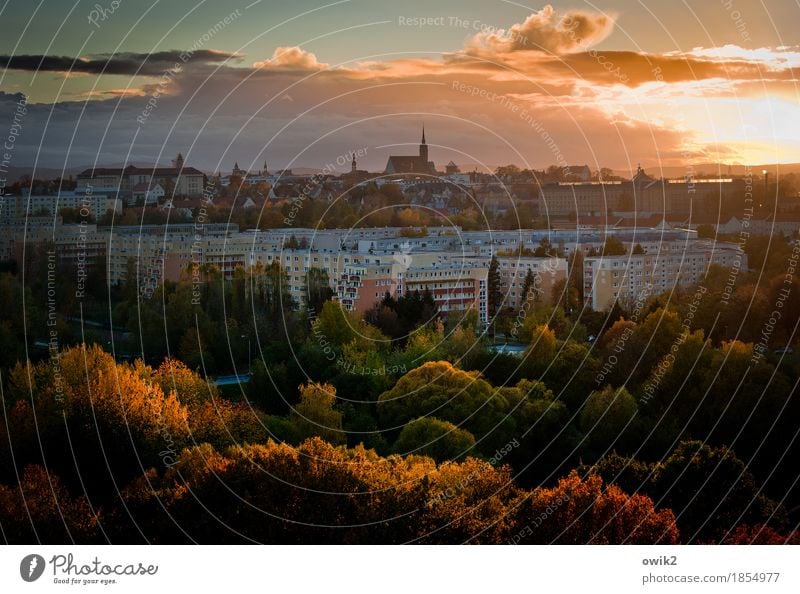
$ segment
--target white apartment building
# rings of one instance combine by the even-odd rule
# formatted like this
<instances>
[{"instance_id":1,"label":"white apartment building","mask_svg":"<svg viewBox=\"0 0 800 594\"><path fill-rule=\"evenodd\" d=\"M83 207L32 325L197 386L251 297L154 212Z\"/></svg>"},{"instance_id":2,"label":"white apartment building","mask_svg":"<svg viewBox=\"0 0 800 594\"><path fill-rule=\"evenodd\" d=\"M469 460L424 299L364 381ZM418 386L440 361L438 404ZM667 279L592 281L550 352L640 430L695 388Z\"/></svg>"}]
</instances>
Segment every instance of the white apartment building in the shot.
<instances>
[{"instance_id":1,"label":"white apartment building","mask_svg":"<svg viewBox=\"0 0 800 594\"><path fill-rule=\"evenodd\" d=\"M687 287L700 283L705 276L710 265L714 264L727 268L737 267L747 270L747 256L734 244L696 241L680 251L663 251L641 255L632 255L585 258L583 271L585 304L595 310L609 310L617 299L623 307L630 307L639 299L645 299L653 295L668 293L678 287Z\"/></svg>"}]
</instances>

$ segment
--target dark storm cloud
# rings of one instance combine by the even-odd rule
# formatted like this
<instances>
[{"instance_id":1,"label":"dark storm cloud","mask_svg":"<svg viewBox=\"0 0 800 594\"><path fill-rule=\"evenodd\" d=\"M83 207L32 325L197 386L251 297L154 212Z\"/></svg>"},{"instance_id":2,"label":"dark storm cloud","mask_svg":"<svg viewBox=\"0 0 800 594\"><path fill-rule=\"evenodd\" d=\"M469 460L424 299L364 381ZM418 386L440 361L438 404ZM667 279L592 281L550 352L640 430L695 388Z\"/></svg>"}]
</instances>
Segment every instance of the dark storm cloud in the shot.
<instances>
[{"instance_id":1,"label":"dark storm cloud","mask_svg":"<svg viewBox=\"0 0 800 594\"><path fill-rule=\"evenodd\" d=\"M242 57L234 52L201 49L190 52L179 50L170 50L152 53L134 53L100 54L92 55L87 58L77 58L62 56L28 55L0 56L0 67L12 70L35 71L78 72L95 74L159 76L166 70L186 61L203 64L219 63L231 59L238 60Z\"/></svg>"}]
</instances>

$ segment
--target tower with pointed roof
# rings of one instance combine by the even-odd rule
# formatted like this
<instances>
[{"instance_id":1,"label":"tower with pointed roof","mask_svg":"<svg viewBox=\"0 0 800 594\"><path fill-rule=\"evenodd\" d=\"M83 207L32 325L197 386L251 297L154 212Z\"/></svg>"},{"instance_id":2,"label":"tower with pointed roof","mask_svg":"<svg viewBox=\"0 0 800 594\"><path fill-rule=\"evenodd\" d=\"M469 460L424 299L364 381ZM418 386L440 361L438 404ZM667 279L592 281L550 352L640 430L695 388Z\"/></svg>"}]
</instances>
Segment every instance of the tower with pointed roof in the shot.
<instances>
[{"instance_id":1,"label":"tower with pointed roof","mask_svg":"<svg viewBox=\"0 0 800 594\"><path fill-rule=\"evenodd\" d=\"M426 143L424 124L422 130L422 136L421 143L419 146L419 156L421 161L426 164L428 163L428 147Z\"/></svg>"}]
</instances>

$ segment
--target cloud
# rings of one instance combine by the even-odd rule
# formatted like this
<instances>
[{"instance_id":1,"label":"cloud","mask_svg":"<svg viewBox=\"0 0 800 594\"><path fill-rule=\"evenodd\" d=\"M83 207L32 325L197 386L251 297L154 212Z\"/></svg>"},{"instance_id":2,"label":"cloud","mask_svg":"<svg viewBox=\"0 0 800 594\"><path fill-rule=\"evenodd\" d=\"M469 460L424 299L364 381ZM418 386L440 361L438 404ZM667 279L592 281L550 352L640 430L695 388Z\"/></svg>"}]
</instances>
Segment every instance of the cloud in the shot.
<instances>
[{"instance_id":1,"label":"cloud","mask_svg":"<svg viewBox=\"0 0 800 594\"><path fill-rule=\"evenodd\" d=\"M67 90L82 101L60 101L51 116L48 102L32 99L14 159L58 163L120 162L127 158L149 163L181 150L196 166L214 171L248 159L312 167L327 162L344 148L368 143L417 142L416 126L424 119L430 126L429 139L437 144L434 160L499 164L531 158L536 168L556 161L538 126L553 139L566 160L620 168L633 156L644 163L651 157L670 165L714 155L728 159L746 154L749 145L767 153L774 130L765 128L742 134L742 122L766 122L760 97L780 94L787 106L779 126L788 135L800 131L789 109L797 106L794 69L800 64L798 47L747 49L732 45L661 53L592 48L614 30L615 16L582 11L557 12L550 5L507 29L483 32L441 57L418 56L356 62L332 69L314 54L296 46L278 46L270 58L245 64L240 54L207 49L193 52L185 68L164 86L159 79L187 54L180 50L154 53L96 54L81 58L50 56L0 56L0 65L19 70L48 70L83 78L112 73L131 76L130 84L107 77L89 92L84 80L66 80ZM362 162L370 170L381 169L387 155L376 147ZM158 100L143 126L136 121L154 97ZM0 94L2 103L14 96ZM730 157L720 151L732 146Z\"/></svg>"},{"instance_id":2,"label":"cloud","mask_svg":"<svg viewBox=\"0 0 800 594\"><path fill-rule=\"evenodd\" d=\"M30 55L0 55L0 67L12 70L35 71L74 72L93 74L159 76L165 71L185 62L205 64L219 63L231 59L238 60L242 58L241 54L214 50L200 50L185 52L181 50L169 50L147 54L127 52L112 54L97 54L86 57L73 58L64 56Z\"/></svg>"},{"instance_id":3,"label":"cloud","mask_svg":"<svg viewBox=\"0 0 800 594\"><path fill-rule=\"evenodd\" d=\"M329 64L319 63L315 55L300 48L295 46L293 47L277 47L274 52L272 58L262 61L258 61L253 64L254 68L273 68L289 70L319 70L327 68Z\"/></svg>"},{"instance_id":4,"label":"cloud","mask_svg":"<svg viewBox=\"0 0 800 594\"><path fill-rule=\"evenodd\" d=\"M615 21L614 17L600 13L572 10L559 15L550 4L528 16L524 22L512 25L507 31L502 29L482 31L473 37L467 45L466 51L486 51L492 54L502 54L518 51L536 50L561 55L587 49L607 38L613 30Z\"/></svg>"}]
</instances>

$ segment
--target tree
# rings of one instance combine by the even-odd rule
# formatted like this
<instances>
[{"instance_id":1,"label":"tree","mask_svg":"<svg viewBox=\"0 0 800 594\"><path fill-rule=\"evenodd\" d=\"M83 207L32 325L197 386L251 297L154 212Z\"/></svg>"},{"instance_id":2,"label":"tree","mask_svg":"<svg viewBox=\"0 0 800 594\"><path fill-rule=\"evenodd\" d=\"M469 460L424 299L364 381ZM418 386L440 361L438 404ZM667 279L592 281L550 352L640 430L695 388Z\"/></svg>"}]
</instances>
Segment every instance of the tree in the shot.
<instances>
[{"instance_id":1,"label":"tree","mask_svg":"<svg viewBox=\"0 0 800 594\"><path fill-rule=\"evenodd\" d=\"M537 371L542 372L553 360L556 355L557 345L557 341L554 331L546 324L540 324L534 328L531 334L530 345L526 352L525 361L532 363Z\"/></svg>"},{"instance_id":2,"label":"tree","mask_svg":"<svg viewBox=\"0 0 800 594\"><path fill-rule=\"evenodd\" d=\"M540 297L538 293L537 284L538 276L533 273L532 269L529 268L526 274L523 285L520 302L526 302L529 298L536 302L540 301ZM531 290L534 293L531 295Z\"/></svg>"},{"instance_id":3,"label":"tree","mask_svg":"<svg viewBox=\"0 0 800 594\"><path fill-rule=\"evenodd\" d=\"M294 305L289 292L288 277L277 259L265 267L257 269L256 276L251 284L254 290L258 290L266 311L267 319L276 327L287 312L293 311Z\"/></svg>"},{"instance_id":4,"label":"tree","mask_svg":"<svg viewBox=\"0 0 800 594\"><path fill-rule=\"evenodd\" d=\"M617 237L612 235L607 237L603 247L602 254L604 256L616 256L625 255L627 251L624 245Z\"/></svg>"},{"instance_id":5,"label":"tree","mask_svg":"<svg viewBox=\"0 0 800 594\"><path fill-rule=\"evenodd\" d=\"M284 361L273 361L267 365L260 358L253 362L251 378L247 384L247 399L266 413L284 415L288 413L292 404L296 402L296 393L297 382L293 380L289 367L297 367L297 362L292 359Z\"/></svg>"},{"instance_id":6,"label":"tree","mask_svg":"<svg viewBox=\"0 0 800 594\"><path fill-rule=\"evenodd\" d=\"M336 388L329 384L309 383L300 387L300 401L292 411L291 420L296 429L299 438L303 439L314 436L318 436L333 444L341 444L346 442L346 436L342 429L342 413L334 409L336 398Z\"/></svg>"},{"instance_id":7,"label":"tree","mask_svg":"<svg viewBox=\"0 0 800 594\"><path fill-rule=\"evenodd\" d=\"M534 251L534 257L550 257L556 255L556 252L551 243L548 237L543 237L540 241L538 247Z\"/></svg>"},{"instance_id":8,"label":"tree","mask_svg":"<svg viewBox=\"0 0 800 594\"><path fill-rule=\"evenodd\" d=\"M616 389L608 386L602 390L593 392L589 397L580 415L580 427L587 437L587 448L591 455L596 455L604 453L612 447L625 448L630 436L634 419L637 413L637 407L636 400L624 387Z\"/></svg>"},{"instance_id":9,"label":"tree","mask_svg":"<svg viewBox=\"0 0 800 594\"><path fill-rule=\"evenodd\" d=\"M628 495L615 485L604 486L599 474L591 474L585 479L581 479L576 472L572 472L552 489L538 488L522 499L512 512L512 542L531 544L678 544L679 536L674 514L668 509L656 510L652 500L644 495Z\"/></svg>"},{"instance_id":10,"label":"tree","mask_svg":"<svg viewBox=\"0 0 800 594\"><path fill-rule=\"evenodd\" d=\"M475 445L475 437L469 432L459 428L451 423L433 417L414 419L404 427L393 447L395 453L403 455L412 454L428 456L438 461L457 460L470 455Z\"/></svg>"},{"instance_id":11,"label":"tree","mask_svg":"<svg viewBox=\"0 0 800 594\"><path fill-rule=\"evenodd\" d=\"M495 171L495 175L502 178L508 176L514 177L522 173L518 166L511 164L510 165L502 166L497 167Z\"/></svg>"},{"instance_id":12,"label":"tree","mask_svg":"<svg viewBox=\"0 0 800 594\"><path fill-rule=\"evenodd\" d=\"M164 394L173 394L184 406L195 407L208 400L213 400L219 397L217 387L208 382L192 371L182 361L172 358L166 358L154 373L149 374L149 368L142 366L138 368L146 380L150 380L158 385Z\"/></svg>"},{"instance_id":13,"label":"tree","mask_svg":"<svg viewBox=\"0 0 800 594\"><path fill-rule=\"evenodd\" d=\"M713 448L699 441L682 441L665 462L657 467L653 479L653 495L664 505L674 509L679 527L687 542L699 542L719 541L739 524L767 524L776 529L784 528L786 519L785 511L761 494L751 473L742 461L737 458L733 452L724 447Z\"/></svg>"},{"instance_id":14,"label":"tree","mask_svg":"<svg viewBox=\"0 0 800 594\"><path fill-rule=\"evenodd\" d=\"M349 314L338 302L326 301L313 323L312 333L320 342L324 340L339 348L350 342L356 338L359 321L356 317Z\"/></svg>"},{"instance_id":15,"label":"tree","mask_svg":"<svg viewBox=\"0 0 800 594\"><path fill-rule=\"evenodd\" d=\"M306 276L306 307L311 312L321 312L325 302L332 299L334 293L330 286L328 273L324 270L316 267L311 267Z\"/></svg>"},{"instance_id":16,"label":"tree","mask_svg":"<svg viewBox=\"0 0 800 594\"><path fill-rule=\"evenodd\" d=\"M86 544L93 542L97 536L97 517L84 497L73 498L57 476L49 472L40 466L29 466L24 469L18 485L11 487L0 485L0 523L5 544L31 544L35 542L50 544L72 544L76 542Z\"/></svg>"}]
</instances>

